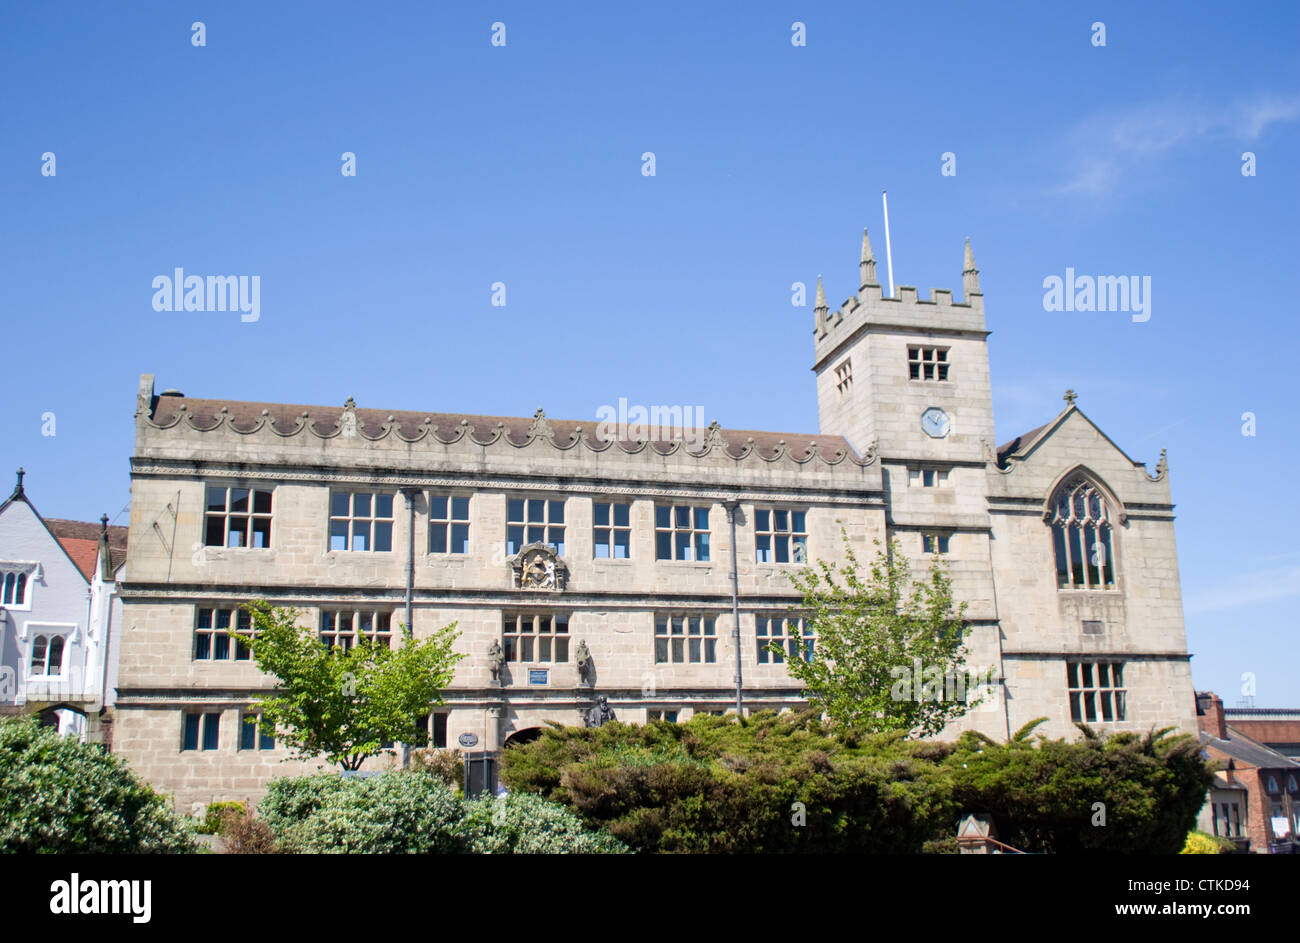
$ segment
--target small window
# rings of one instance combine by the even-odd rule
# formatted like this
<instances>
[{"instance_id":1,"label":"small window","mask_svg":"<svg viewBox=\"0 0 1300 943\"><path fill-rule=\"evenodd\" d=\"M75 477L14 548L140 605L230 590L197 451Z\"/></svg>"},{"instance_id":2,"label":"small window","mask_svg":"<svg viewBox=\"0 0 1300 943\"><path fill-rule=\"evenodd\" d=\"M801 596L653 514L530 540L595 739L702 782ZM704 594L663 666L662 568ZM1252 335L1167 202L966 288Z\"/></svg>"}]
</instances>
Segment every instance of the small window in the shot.
<instances>
[{"instance_id":1,"label":"small window","mask_svg":"<svg viewBox=\"0 0 1300 943\"><path fill-rule=\"evenodd\" d=\"M757 658L759 664L780 664L798 657L801 650L805 661L812 662L815 652L815 636L802 618L793 618L782 615L769 615L759 614L755 618Z\"/></svg>"},{"instance_id":2,"label":"small window","mask_svg":"<svg viewBox=\"0 0 1300 943\"><path fill-rule=\"evenodd\" d=\"M678 718L679 710L655 709L649 709L647 712L647 721L659 721L672 723L676 723Z\"/></svg>"},{"instance_id":3,"label":"small window","mask_svg":"<svg viewBox=\"0 0 1300 943\"><path fill-rule=\"evenodd\" d=\"M801 510L755 508L754 513L757 563L804 563L807 559L807 537L806 512Z\"/></svg>"},{"instance_id":4,"label":"small window","mask_svg":"<svg viewBox=\"0 0 1300 943\"><path fill-rule=\"evenodd\" d=\"M655 663L716 663L716 623L713 617L682 615L662 615L655 618Z\"/></svg>"},{"instance_id":5,"label":"small window","mask_svg":"<svg viewBox=\"0 0 1300 943\"><path fill-rule=\"evenodd\" d=\"M1116 722L1126 720L1126 693L1123 676L1124 664L1117 662L1086 662L1067 662L1067 685L1072 721L1092 724L1099 722Z\"/></svg>"},{"instance_id":6,"label":"small window","mask_svg":"<svg viewBox=\"0 0 1300 943\"><path fill-rule=\"evenodd\" d=\"M836 388L841 399L845 398L849 393L852 387L852 366L850 360L847 360L835 368Z\"/></svg>"},{"instance_id":7,"label":"small window","mask_svg":"<svg viewBox=\"0 0 1300 943\"><path fill-rule=\"evenodd\" d=\"M927 554L945 554L949 552L950 540L950 536L946 534L924 533L922 535L923 552Z\"/></svg>"},{"instance_id":8,"label":"small window","mask_svg":"<svg viewBox=\"0 0 1300 943\"><path fill-rule=\"evenodd\" d=\"M269 548L271 539L272 509L272 489L207 486L204 542L206 546L233 548Z\"/></svg>"},{"instance_id":9,"label":"small window","mask_svg":"<svg viewBox=\"0 0 1300 943\"><path fill-rule=\"evenodd\" d=\"M369 551L384 552L392 550L394 495L375 492L345 492L333 491L331 495L330 526L330 551Z\"/></svg>"},{"instance_id":10,"label":"small window","mask_svg":"<svg viewBox=\"0 0 1300 943\"><path fill-rule=\"evenodd\" d=\"M946 487L949 481L949 471L945 469L923 468L908 468L909 486L927 488Z\"/></svg>"},{"instance_id":11,"label":"small window","mask_svg":"<svg viewBox=\"0 0 1300 943\"><path fill-rule=\"evenodd\" d=\"M595 501L593 505L593 532L594 556L598 559L627 559L630 555L630 503L605 502Z\"/></svg>"},{"instance_id":12,"label":"small window","mask_svg":"<svg viewBox=\"0 0 1300 943\"><path fill-rule=\"evenodd\" d=\"M949 374L948 348L909 346L908 353L909 379L916 380L948 381Z\"/></svg>"},{"instance_id":13,"label":"small window","mask_svg":"<svg viewBox=\"0 0 1300 943\"><path fill-rule=\"evenodd\" d=\"M1099 620L1083 620L1082 625L1083 634L1087 636L1099 636L1104 635L1104 622Z\"/></svg>"},{"instance_id":14,"label":"small window","mask_svg":"<svg viewBox=\"0 0 1300 943\"><path fill-rule=\"evenodd\" d=\"M362 637L386 648L390 648L394 622L396 615L393 610L321 609L320 639L328 647L340 646L344 652L351 650Z\"/></svg>"},{"instance_id":15,"label":"small window","mask_svg":"<svg viewBox=\"0 0 1300 943\"><path fill-rule=\"evenodd\" d=\"M709 558L709 507L700 507L657 505L655 509L656 535L656 559L707 562Z\"/></svg>"},{"instance_id":16,"label":"small window","mask_svg":"<svg viewBox=\"0 0 1300 943\"><path fill-rule=\"evenodd\" d=\"M469 554L469 497L462 496L430 494L429 499L429 553Z\"/></svg>"},{"instance_id":17,"label":"small window","mask_svg":"<svg viewBox=\"0 0 1300 943\"><path fill-rule=\"evenodd\" d=\"M188 712L183 715L184 721L182 749L186 751L213 751L219 748L219 736L220 712L193 713Z\"/></svg>"},{"instance_id":18,"label":"small window","mask_svg":"<svg viewBox=\"0 0 1300 943\"><path fill-rule=\"evenodd\" d=\"M504 657L507 662L532 663L567 663L569 650L568 616L545 613L508 613L503 616L503 641Z\"/></svg>"},{"instance_id":19,"label":"small window","mask_svg":"<svg viewBox=\"0 0 1300 943\"><path fill-rule=\"evenodd\" d=\"M261 715L254 713L245 713L241 715L240 740L240 750L275 750L275 738L264 733L260 728Z\"/></svg>"},{"instance_id":20,"label":"small window","mask_svg":"<svg viewBox=\"0 0 1300 943\"><path fill-rule=\"evenodd\" d=\"M411 745L423 747L430 747L442 749L447 747L447 732L448 712L426 714L417 719L416 725L421 732L421 739Z\"/></svg>"},{"instance_id":21,"label":"small window","mask_svg":"<svg viewBox=\"0 0 1300 943\"><path fill-rule=\"evenodd\" d=\"M0 604L21 608L25 608L28 604L27 598L28 586L28 573L24 571L5 571L0 578L0 586L2 590L0 594Z\"/></svg>"},{"instance_id":22,"label":"small window","mask_svg":"<svg viewBox=\"0 0 1300 943\"><path fill-rule=\"evenodd\" d=\"M63 658L66 639L62 635L52 634L37 634L33 640L29 675L35 677L58 677L63 675Z\"/></svg>"},{"instance_id":23,"label":"small window","mask_svg":"<svg viewBox=\"0 0 1300 943\"><path fill-rule=\"evenodd\" d=\"M194 660L225 660L248 661L251 656L250 649L242 642L231 638L229 633L233 625L236 634L253 635L250 613L243 609L208 607L196 608L196 618L194 640Z\"/></svg>"},{"instance_id":24,"label":"small window","mask_svg":"<svg viewBox=\"0 0 1300 943\"><path fill-rule=\"evenodd\" d=\"M507 554L516 555L524 546L534 543L548 544L554 547L557 555L563 556L565 552L565 501L561 499L523 498L507 500Z\"/></svg>"}]
</instances>

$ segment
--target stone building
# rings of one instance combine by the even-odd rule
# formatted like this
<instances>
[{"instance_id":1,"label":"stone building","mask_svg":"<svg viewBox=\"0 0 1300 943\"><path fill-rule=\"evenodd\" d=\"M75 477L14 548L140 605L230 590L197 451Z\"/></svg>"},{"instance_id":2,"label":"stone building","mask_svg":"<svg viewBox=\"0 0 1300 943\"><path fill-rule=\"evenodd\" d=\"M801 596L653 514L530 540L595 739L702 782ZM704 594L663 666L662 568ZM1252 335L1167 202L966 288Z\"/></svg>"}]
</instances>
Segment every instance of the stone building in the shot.
<instances>
[{"instance_id":1,"label":"stone building","mask_svg":"<svg viewBox=\"0 0 1300 943\"><path fill-rule=\"evenodd\" d=\"M133 765L182 804L255 794L269 776L291 769L281 749L246 732L240 717L267 681L220 630L239 621L237 606L254 595L301 608L305 621L336 645L364 633L397 636L408 619L417 638L456 621L465 658L429 725L436 745L472 732L487 749L533 734L545 721L576 724L599 692L625 722L735 710L738 643L745 710L797 706L800 692L766 644L805 630L786 610L798 601L788 577L805 559L842 559L842 533L864 557L892 538L919 572L941 553L967 607L969 664L993 669L994 695L952 729L974 726L1000 738L1040 716L1050 736L1071 735L1075 719L1111 730L1174 726L1195 733L1194 701L1184 634L1170 490L1163 454L1154 474L1125 454L1066 396L1065 408L1040 427L995 447L983 295L968 244L960 303L948 291L883 293L864 231L857 293L832 313L819 278L812 347L820 432L798 434L682 426L671 410L641 410L630 425L502 417L331 407L194 399L140 378L116 746ZM505 659L497 672L489 653L498 645ZM732 596L732 552L737 560L736 599ZM579 647L591 656L580 674Z\"/></svg>"}]
</instances>

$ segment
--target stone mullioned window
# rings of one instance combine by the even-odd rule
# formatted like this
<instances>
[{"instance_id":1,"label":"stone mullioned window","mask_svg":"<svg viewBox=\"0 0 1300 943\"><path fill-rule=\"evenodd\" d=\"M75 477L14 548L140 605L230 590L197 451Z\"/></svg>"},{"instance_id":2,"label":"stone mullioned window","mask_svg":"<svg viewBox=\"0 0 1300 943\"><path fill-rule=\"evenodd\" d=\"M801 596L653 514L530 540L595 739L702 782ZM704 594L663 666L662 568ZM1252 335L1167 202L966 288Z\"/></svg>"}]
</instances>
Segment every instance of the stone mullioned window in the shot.
<instances>
[{"instance_id":1,"label":"stone mullioned window","mask_svg":"<svg viewBox=\"0 0 1300 943\"><path fill-rule=\"evenodd\" d=\"M655 663L690 663L711 664L717 661L716 620L710 616L688 615L658 615L655 621Z\"/></svg>"},{"instance_id":2,"label":"stone mullioned window","mask_svg":"<svg viewBox=\"0 0 1300 943\"><path fill-rule=\"evenodd\" d=\"M1124 681L1124 666L1123 662L1097 661L1068 661L1067 666L1067 680L1072 721L1089 723L1126 721L1127 713L1127 693Z\"/></svg>"},{"instance_id":3,"label":"stone mullioned window","mask_svg":"<svg viewBox=\"0 0 1300 943\"><path fill-rule=\"evenodd\" d=\"M204 546L230 548L269 548L271 541L273 491L269 488L259 488L210 486L206 490L206 500L204 524Z\"/></svg>"},{"instance_id":4,"label":"stone mullioned window","mask_svg":"<svg viewBox=\"0 0 1300 943\"><path fill-rule=\"evenodd\" d=\"M252 634L251 616L246 610L228 607L198 607L196 611L196 618L194 638L194 660L213 661L229 660L246 661L250 659L250 650L240 641L231 639L228 632L233 626L236 633Z\"/></svg>"},{"instance_id":5,"label":"stone mullioned window","mask_svg":"<svg viewBox=\"0 0 1300 943\"><path fill-rule=\"evenodd\" d=\"M707 562L710 558L709 507L656 505L655 509L656 559Z\"/></svg>"}]
</instances>

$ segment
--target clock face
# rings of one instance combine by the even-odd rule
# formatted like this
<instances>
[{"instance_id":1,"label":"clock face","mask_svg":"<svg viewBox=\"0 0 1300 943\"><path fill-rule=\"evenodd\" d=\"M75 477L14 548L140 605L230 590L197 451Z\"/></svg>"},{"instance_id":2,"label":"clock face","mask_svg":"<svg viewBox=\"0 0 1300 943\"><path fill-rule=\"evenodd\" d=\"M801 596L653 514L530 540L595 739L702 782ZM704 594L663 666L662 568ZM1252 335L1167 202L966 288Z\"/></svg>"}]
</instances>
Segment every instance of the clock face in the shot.
<instances>
[{"instance_id":1,"label":"clock face","mask_svg":"<svg viewBox=\"0 0 1300 943\"><path fill-rule=\"evenodd\" d=\"M942 438L948 435L951 428L951 419L941 408L933 407L928 409L922 414L921 423L923 431L928 435L934 438Z\"/></svg>"}]
</instances>

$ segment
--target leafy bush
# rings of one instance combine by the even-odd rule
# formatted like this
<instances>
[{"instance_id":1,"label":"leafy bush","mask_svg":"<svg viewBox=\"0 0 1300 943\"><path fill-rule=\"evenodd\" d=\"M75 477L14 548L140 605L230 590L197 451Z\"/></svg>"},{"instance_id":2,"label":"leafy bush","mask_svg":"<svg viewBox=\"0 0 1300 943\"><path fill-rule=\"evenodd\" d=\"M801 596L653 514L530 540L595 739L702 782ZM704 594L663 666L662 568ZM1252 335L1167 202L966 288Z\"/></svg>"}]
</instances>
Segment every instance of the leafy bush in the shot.
<instances>
[{"instance_id":1,"label":"leafy bush","mask_svg":"<svg viewBox=\"0 0 1300 943\"><path fill-rule=\"evenodd\" d=\"M345 780L346 787L331 794L317 811L292 830L292 846L305 853L372 853L385 854L454 852L462 849L463 838L458 827L462 816L461 803L455 793L437 778L424 773L393 772L362 779Z\"/></svg>"},{"instance_id":2,"label":"leafy bush","mask_svg":"<svg viewBox=\"0 0 1300 943\"><path fill-rule=\"evenodd\" d=\"M511 794L504 798L485 798L465 803L464 830L469 842L469 850L475 853L492 854L589 854L626 853L627 847L607 834L589 830L579 817L563 807L535 795Z\"/></svg>"},{"instance_id":3,"label":"leafy bush","mask_svg":"<svg viewBox=\"0 0 1300 943\"><path fill-rule=\"evenodd\" d=\"M321 773L312 775L278 777L269 783L267 791L258 808L261 817L276 834L284 833L293 826L305 820L318 810L333 796L345 788L348 781L342 780L337 774Z\"/></svg>"},{"instance_id":4,"label":"leafy bush","mask_svg":"<svg viewBox=\"0 0 1300 943\"><path fill-rule=\"evenodd\" d=\"M1180 853L1185 854L1224 854L1236 852L1236 845L1229 839L1215 836L1199 831L1192 831L1187 834L1186 842Z\"/></svg>"},{"instance_id":5,"label":"leafy bush","mask_svg":"<svg viewBox=\"0 0 1300 943\"><path fill-rule=\"evenodd\" d=\"M1213 777L1194 738L1169 738L1166 731L1145 734L1118 733L1103 740L1084 727L1084 738L1073 742L1041 738L1032 743L1028 735L1037 722L1022 729L1008 744L998 744L974 732L963 735L950 761L955 778L955 799L966 810L991 813L999 827L1001 840L1024 851L1061 853L1112 852L1171 854L1179 852L1195 822Z\"/></svg>"},{"instance_id":6,"label":"leafy bush","mask_svg":"<svg viewBox=\"0 0 1300 943\"><path fill-rule=\"evenodd\" d=\"M425 770L453 789L459 789L464 780L464 765L460 750L432 749L416 749L410 753L410 767L415 770Z\"/></svg>"},{"instance_id":7,"label":"leafy bush","mask_svg":"<svg viewBox=\"0 0 1300 943\"><path fill-rule=\"evenodd\" d=\"M969 733L956 743L908 740L900 733L838 736L812 714L759 712L745 720L699 715L684 724L654 723L640 726L611 723L595 729L552 727L532 743L510 747L503 755L503 780L513 793L530 792L566 805L591 826L601 827L636 850L664 852L938 852L949 849L960 817L967 812L993 813L1004 841L1026 851L1107 851L1177 852L1202 803L1210 778L1193 739L1119 734L1103 741L1088 733L1080 742L1029 740L1032 724L1006 745ZM1097 801L1106 805L1106 827L1092 825Z\"/></svg>"},{"instance_id":8,"label":"leafy bush","mask_svg":"<svg viewBox=\"0 0 1300 943\"><path fill-rule=\"evenodd\" d=\"M275 854L280 850L270 827L264 820L255 816L251 811L241 807L224 809L220 817L219 832L228 854Z\"/></svg>"},{"instance_id":9,"label":"leafy bush","mask_svg":"<svg viewBox=\"0 0 1300 943\"><path fill-rule=\"evenodd\" d=\"M204 819L194 828L197 833L207 835L217 835L220 830L224 813L228 811L236 811L242 815L246 810L245 802L239 801L228 801L226 802L214 802L208 805Z\"/></svg>"},{"instance_id":10,"label":"leafy bush","mask_svg":"<svg viewBox=\"0 0 1300 943\"><path fill-rule=\"evenodd\" d=\"M607 853L627 850L607 835L593 833L574 813L534 795L513 796L503 800L487 799L466 803L434 773L424 768L388 772L364 779L343 779L331 774L273 780L261 808L264 820L282 850L309 853L380 853L384 854L465 852L486 853Z\"/></svg>"},{"instance_id":11,"label":"leafy bush","mask_svg":"<svg viewBox=\"0 0 1300 943\"><path fill-rule=\"evenodd\" d=\"M184 853L196 850L190 822L168 807L166 800L133 774L121 759L95 746L60 736L55 730L40 727L34 718L0 720L0 851L8 853Z\"/></svg>"}]
</instances>

